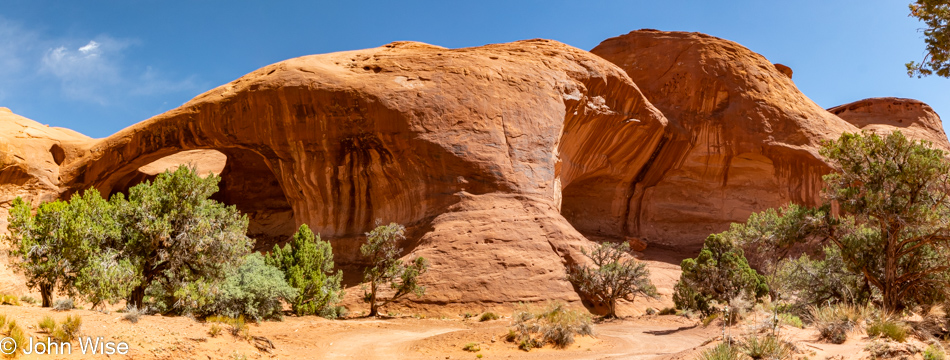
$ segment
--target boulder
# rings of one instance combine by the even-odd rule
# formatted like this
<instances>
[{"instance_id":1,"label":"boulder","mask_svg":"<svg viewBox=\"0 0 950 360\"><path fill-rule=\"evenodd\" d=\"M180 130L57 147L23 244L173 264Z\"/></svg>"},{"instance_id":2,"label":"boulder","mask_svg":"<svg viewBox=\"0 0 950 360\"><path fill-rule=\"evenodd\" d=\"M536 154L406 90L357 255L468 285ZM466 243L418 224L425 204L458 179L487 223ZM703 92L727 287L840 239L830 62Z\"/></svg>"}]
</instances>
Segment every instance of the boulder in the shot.
<instances>
[{"instance_id":1,"label":"boulder","mask_svg":"<svg viewBox=\"0 0 950 360\"><path fill-rule=\"evenodd\" d=\"M779 72L791 79L793 78L793 70L789 67L785 65L777 63L773 64Z\"/></svg>"}]
</instances>

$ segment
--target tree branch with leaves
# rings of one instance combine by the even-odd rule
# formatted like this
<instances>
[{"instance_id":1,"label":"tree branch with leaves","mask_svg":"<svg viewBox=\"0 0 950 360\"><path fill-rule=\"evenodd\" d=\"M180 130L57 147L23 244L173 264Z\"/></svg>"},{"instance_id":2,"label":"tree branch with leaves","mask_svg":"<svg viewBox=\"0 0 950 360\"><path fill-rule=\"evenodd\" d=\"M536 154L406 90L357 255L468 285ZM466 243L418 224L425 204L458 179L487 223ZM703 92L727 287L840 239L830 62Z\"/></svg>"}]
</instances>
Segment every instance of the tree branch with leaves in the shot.
<instances>
[{"instance_id":1,"label":"tree branch with leaves","mask_svg":"<svg viewBox=\"0 0 950 360\"><path fill-rule=\"evenodd\" d=\"M370 266L364 272L364 301L370 304L370 317L378 315L379 309L408 294L414 294L418 297L423 296L426 288L418 283L419 276L426 272L429 266L428 261L422 257L417 257L409 261L400 260L402 249L398 247L399 243L405 240L405 227L394 222L384 226L378 220L376 228L366 234L367 242L360 247L361 254L369 260ZM387 298L381 297L383 291L387 286L393 294Z\"/></svg>"},{"instance_id":2,"label":"tree branch with leaves","mask_svg":"<svg viewBox=\"0 0 950 360\"><path fill-rule=\"evenodd\" d=\"M604 318L615 318L618 300L634 301L637 296L652 297L657 297L656 288L649 279L650 274L645 263L637 261L629 255L629 243L616 244L605 242L595 247L582 250L583 254L591 260L594 266L575 265L568 269L568 280L578 288L581 294L598 303L606 305L607 311Z\"/></svg>"}]
</instances>

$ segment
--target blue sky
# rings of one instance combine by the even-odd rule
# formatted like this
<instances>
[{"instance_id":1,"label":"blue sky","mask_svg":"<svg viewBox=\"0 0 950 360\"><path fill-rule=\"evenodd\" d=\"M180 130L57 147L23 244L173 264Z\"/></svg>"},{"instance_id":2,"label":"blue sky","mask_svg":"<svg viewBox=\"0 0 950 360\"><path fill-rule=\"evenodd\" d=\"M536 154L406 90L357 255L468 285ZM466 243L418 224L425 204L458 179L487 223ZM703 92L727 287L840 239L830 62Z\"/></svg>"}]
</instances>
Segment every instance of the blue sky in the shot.
<instances>
[{"instance_id":1,"label":"blue sky","mask_svg":"<svg viewBox=\"0 0 950 360\"><path fill-rule=\"evenodd\" d=\"M825 108L869 97L890 96L915 98L931 104L944 118L950 118L950 78L907 78L903 64L923 57L924 43L917 31L921 25L908 16L907 0L813 1L627 1L451 1L210 1L94 0L76 1L4 0L0 10L0 105L42 123L71 128L94 137L104 137L130 125L176 107L203 92L266 65L297 56L379 46L396 40L414 40L454 48L534 38L553 39L588 50L607 38L643 28L701 32L735 41L772 60L793 67L795 82L803 92Z\"/></svg>"}]
</instances>

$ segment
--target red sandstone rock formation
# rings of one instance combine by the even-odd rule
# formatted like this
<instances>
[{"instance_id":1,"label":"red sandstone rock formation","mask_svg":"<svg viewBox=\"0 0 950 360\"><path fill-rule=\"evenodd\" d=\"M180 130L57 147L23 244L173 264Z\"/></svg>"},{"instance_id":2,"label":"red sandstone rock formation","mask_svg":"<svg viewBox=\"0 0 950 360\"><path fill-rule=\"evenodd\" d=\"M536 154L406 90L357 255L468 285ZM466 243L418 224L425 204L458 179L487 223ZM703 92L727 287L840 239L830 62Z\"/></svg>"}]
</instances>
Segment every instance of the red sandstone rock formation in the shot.
<instances>
[{"instance_id":1,"label":"red sandstone rock formation","mask_svg":"<svg viewBox=\"0 0 950 360\"><path fill-rule=\"evenodd\" d=\"M0 233L5 232L7 224L6 211L11 201L19 195L36 206L41 202L54 200L60 195L60 165L69 161L75 161L85 155L85 147L94 140L71 130L47 126L15 114L6 108L0 108Z\"/></svg>"},{"instance_id":2,"label":"red sandstone rock formation","mask_svg":"<svg viewBox=\"0 0 950 360\"><path fill-rule=\"evenodd\" d=\"M67 193L95 186L105 194L123 191L146 176L139 168L156 160L185 150L214 149L227 156L220 199L251 215L251 233L269 233L276 238L287 236L302 222L332 241L341 264L358 262L359 236L371 228L376 218L409 225L417 235L405 246L431 260L433 268L424 280L430 290L425 302L500 302L549 299L577 300L573 288L565 280L565 266L583 260L578 249L591 244L559 214L560 201L573 184L597 182L597 188L578 188L608 203L612 197L627 196L636 175L626 169L643 167L668 131L662 114L648 103L628 76L611 63L589 53L553 41L535 40L454 50L418 43L394 43L380 48L303 57L271 65L203 94L181 107L128 128L97 143L88 156L65 164L61 182ZM625 204L587 215L606 224L619 223Z\"/></svg>"},{"instance_id":3,"label":"red sandstone rock formation","mask_svg":"<svg viewBox=\"0 0 950 360\"><path fill-rule=\"evenodd\" d=\"M638 249L664 244L686 250L752 212L792 202L816 204L821 176L829 170L817 152L821 142L861 128L882 131L897 128L950 149L938 118L928 106L909 100L873 99L832 109L840 118L813 103L796 89L789 72L735 43L699 34L639 31L605 41L590 53L552 41L534 40L464 49L450 49L405 41L371 49L302 57L270 65L199 96L180 107L99 140L40 124L0 110L0 207L17 195L29 195L34 203L94 187L107 195L125 190L167 168L192 162L223 177L217 199L236 206L250 217L249 233L263 250L288 237L303 222L332 241L340 265L359 264L358 246L376 219L408 224L411 233L405 249L430 259L432 267L422 280L429 290L422 303L496 303L580 298L564 279L567 266L585 260L578 250L592 244L583 234L633 239Z\"/></svg>"},{"instance_id":4,"label":"red sandstone rock formation","mask_svg":"<svg viewBox=\"0 0 950 360\"><path fill-rule=\"evenodd\" d=\"M942 122L940 118L929 105L917 100L897 98L872 98L834 107L827 110L863 130L868 130L879 133L889 133L895 130L900 130L908 138L927 140L943 150L950 151L950 143L943 129Z\"/></svg>"},{"instance_id":5,"label":"red sandstone rock formation","mask_svg":"<svg viewBox=\"0 0 950 360\"><path fill-rule=\"evenodd\" d=\"M605 41L591 51L624 69L649 99L670 121L669 129L683 129L686 135L670 134L662 146L655 150L655 160L646 169L629 169L643 174L634 197L613 201L630 202L631 211L623 230L621 234L676 246L698 246L708 234L725 230L731 222L744 221L750 213L790 202L816 204L821 182L820 176L828 171L817 151L822 141L837 138L843 131L855 132L857 128L824 110L801 93L790 79L765 58L733 42L697 33L646 31L637 31ZM612 235L610 229L589 226L581 219L587 206L584 199L571 203L565 200L565 215L583 232L605 232Z\"/></svg>"},{"instance_id":6,"label":"red sandstone rock formation","mask_svg":"<svg viewBox=\"0 0 950 360\"><path fill-rule=\"evenodd\" d=\"M785 65L776 63L774 65L779 72L791 79L793 78L793 70L789 67Z\"/></svg>"}]
</instances>

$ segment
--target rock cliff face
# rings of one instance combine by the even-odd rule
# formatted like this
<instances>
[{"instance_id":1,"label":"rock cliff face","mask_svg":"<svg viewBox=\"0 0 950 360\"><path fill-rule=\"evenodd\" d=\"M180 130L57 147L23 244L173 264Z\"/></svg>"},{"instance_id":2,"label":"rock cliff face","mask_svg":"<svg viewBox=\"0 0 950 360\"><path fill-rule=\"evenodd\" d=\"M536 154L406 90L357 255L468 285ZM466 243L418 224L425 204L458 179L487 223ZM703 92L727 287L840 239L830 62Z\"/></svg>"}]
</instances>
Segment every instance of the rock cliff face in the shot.
<instances>
[{"instance_id":1,"label":"rock cliff face","mask_svg":"<svg viewBox=\"0 0 950 360\"><path fill-rule=\"evenodd\" d=\"M168 168L187 163L223 177L217 199L236 206L250 217L249 234L258 239L258 250L268 250L304 223L332 242L339 265L358 266L361 235L372 228L376 219L408 225L411 232L404 249L430 259L433 268L421 280L429 289L421 303L507 303L555 299L580 301L573 287L564 280L568 266L585 260L579 250L594 244L586 236L624 239L641 246L665 245L686 252L698 246L708 234L725 230L730 222L743 221L751 213L790 202L817 203L821 176L829 170L818 154L820 143L844 132L905 130L911 137L928 139L950 149L939 119L927 105L907 99L871 99L825 111L798 91L788 69L734 43L700 34L639 31L604 41L590 53L546 39L450 50L415 42L400 42L373 49L301 57L270 65L201 95L182 106L99 140L39 124L0 109L0 218L6 221L3 207L18 194L36 203L95 187L105 194L120 193Z\"/></svg>"},{"instance_id":2,"label":"rock cliff face","mask_svg":"<svg viewBox=\"0 0 950 360\"><path fill-rule=\"evenodd\" d=\"M708 234L728 229L728 223L745 220L750 213L790 202L813 204L817 202L821 176L828 171L817 152L822 141L836 138L843 132L854 132L858 128L821 108L801 93L788 75L763 57L735 43L702 34L641 30L604 41L591 51L623 68L648 98L669 120L671 129L682 129L684 135L672 132L663 146L655 150L657 160L645 169L630 169L645 174L633 198L613 200L629 202L632 210L627 220L626 235L675 246L697 247ZM582 221L577 228L583 231L605 232L603 228L584 226ZM577 205L565 203L566 212Z\"/></svg>"}]
</instances>

